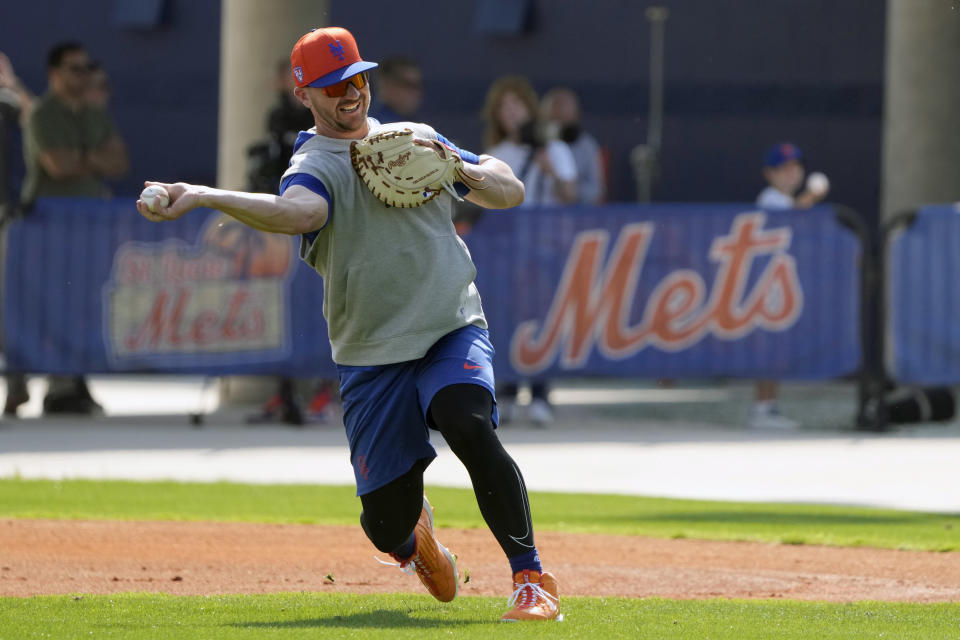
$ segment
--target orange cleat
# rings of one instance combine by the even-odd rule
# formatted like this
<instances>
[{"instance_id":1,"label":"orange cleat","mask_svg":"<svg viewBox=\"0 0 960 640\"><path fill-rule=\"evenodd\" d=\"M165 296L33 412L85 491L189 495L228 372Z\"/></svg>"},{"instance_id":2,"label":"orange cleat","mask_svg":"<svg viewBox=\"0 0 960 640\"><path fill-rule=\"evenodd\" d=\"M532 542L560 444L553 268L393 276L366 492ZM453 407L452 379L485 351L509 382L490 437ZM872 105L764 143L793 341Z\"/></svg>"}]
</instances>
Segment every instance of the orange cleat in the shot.
<instances>
[{"instance_id":1,"label":"orange cleat","mask_svg":"<svg viewBox=\"0 0 960 640\"><path fill-rule=\"evenodd\" d=\"M459 579L455 556L436 539L433 530L433 509L424 495L422 512L414 531L416 542L416 549L413 556L405 560L395 557L400 563L400 569L410 574L415 573L426 588L436 599L442 602L452 601L458 593Z\"/></svg>"},{"instance_id":2,"label":"orange cleat","mask_svg":"<svg viewBox=\"0 0 960 640\"><path fill-rule=\"evenodd\" d=\"M532 570L525 570L515 574L514 579L515 589L508 603L513 608L502 617L500 621L509 622L543 620L550 620L563 621L563 616L559 612L558 584L556 578L550 573L541 574Z\"/></svg>"}]
</instances>

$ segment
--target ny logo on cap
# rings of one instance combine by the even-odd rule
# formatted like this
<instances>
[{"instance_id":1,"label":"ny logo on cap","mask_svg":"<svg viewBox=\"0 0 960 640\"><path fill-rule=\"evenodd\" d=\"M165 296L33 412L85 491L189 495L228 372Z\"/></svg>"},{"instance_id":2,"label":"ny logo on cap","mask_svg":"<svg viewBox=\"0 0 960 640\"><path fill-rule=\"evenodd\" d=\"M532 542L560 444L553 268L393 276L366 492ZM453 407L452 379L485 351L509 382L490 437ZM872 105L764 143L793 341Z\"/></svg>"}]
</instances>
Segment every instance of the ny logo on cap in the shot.
<instances>
[{"instance_id":1,"label":"ny logo on cap","mask_svg":"<svg viewBox=\"0 0 960 640\"><path fill-rule=\"evenodd\" d=\"M293 72L295 76L297 81L302 83L303 81L303 72L302 67L298 66L293 68Z\"/></svg>"},{"instance_id":2,"label":"ny logo on cap","mask_svg":"<svg viewBox=\"0 0 960 640\"><path fill-rule=\"evenodd\" d=\"M339 60L344 61L344 49L342 45L339 40L335 40L336 44L330 43L329 45L332 55L336 56Z\"/></svg>"}]
</instances>

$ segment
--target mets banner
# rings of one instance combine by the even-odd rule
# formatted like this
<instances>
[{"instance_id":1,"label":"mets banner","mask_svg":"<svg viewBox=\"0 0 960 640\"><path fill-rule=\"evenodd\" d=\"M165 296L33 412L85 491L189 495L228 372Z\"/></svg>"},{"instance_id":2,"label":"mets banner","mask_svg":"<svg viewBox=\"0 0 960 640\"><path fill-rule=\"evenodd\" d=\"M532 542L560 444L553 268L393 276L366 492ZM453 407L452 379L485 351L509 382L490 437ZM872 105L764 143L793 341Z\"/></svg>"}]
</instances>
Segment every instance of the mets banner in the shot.
<instances>
[{"instance_id":1,"label":"mets banner","mask_svg":"<svg viewBox=\"0 0 960 640\"><path fill-rule=\"evenodd\" d=\"M497 352L497 375L502 379L567 376L828 378L853 373L859 366L860 243L853 233L838 223L831 208L763 213L744 205L635 205L490 212L464 237L478 268L477 280ZM322 315L322 279L297 259L297 238L255 231L218 212L200 209L173 223L153 224L138 216L132 201L47 200L8 228L4 281L4 335L8 371L61 373L148 372L228 374L336 375Z\"/></svg>"},{"instance_id":2,"label":"mets banner","mask_svg":"<svg viewBox=\"0 0 960 640\"><path fill-rule=\"evenodd\" d=\"M960 314L960 263L958 259L960 243L960 208L956 204L921 207L910 224L892 232L887 249L887 297L889 313L888 334L888 369L895 380L905 384L934 385L951 385L960 383L960 324L956 321Z\"/></svg>"},{"instance_id":3,"label":"mets banner","mask_svg":"<svg viewBox=\"0 0 960 640\"><path fill-rule=\"evenodd\" d=\"M173 223L153 224L138 215L133 201L59 200L41 200L26 218L14 222L8 230L4 280L4 335L8 370L61 373L139 371L225 374L229 373L330 374L334 371L322 316L322 281L309 267L299 265L296 238L259 232L215 211L198 210Z\"/></svg>"},{"instance_id":4,"label":"mets banner","mask_svg":"<svg viewBox=\"0 0 960 640\"><path fill-rule=\"evenodd\" d=\"M859 367L860 243L854 234L839 224L828 206L804 211L761 212L737 205L614 205L601 208L574 208L489 212L466 239L478 268L478 282L499 360L509 363L499 374L514 377L589 375L653 377L731 376L812 379L849 374Z\"/></svg>"}]
</instances>

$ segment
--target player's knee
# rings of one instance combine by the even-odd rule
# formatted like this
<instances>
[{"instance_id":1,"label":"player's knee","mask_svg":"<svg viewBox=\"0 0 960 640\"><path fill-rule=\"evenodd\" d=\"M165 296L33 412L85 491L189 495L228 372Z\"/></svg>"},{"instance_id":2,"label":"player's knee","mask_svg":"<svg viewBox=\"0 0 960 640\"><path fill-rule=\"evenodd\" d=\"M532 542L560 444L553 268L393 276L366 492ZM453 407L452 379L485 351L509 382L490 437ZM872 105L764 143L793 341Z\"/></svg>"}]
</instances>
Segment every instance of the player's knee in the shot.
<instances>
[{"instance_id":1,"label":"player's knee","mask_svg":"<svg viewBox=\"0 0 960 640\"><path fill-rule=\"evenodd\" d=\"M455 448L455 442L462 442L466 444L490 437L493 433L492 412L493 398L487 389L471 384L460 384L447 387L438 392L431 403L430 415L436 428L441 431L450 446Z\"/></svg>"},{"instance_id":2,"label":"player's knee","mask_svg":"<svg viewBox=\"0 0 960 640\"><path fill-rule=\"evenodd\" d=\"M456 411L444 416L437 423L438 428L453 451L458 453L467 450L480 450L491 438L496 439L493 422L490 416L475 412L463 411Z\"/></svg>"},{"instance_id":3,"label":"player's knee","mask_svg":"<svg viewBox=\"0 0 960 640\"><path fill-rule=\"evenodd\" d=\"M376 490L360 496L362 507L360 522L364 532L378 550L389 554L407 542L421 514L423 495L423 462L418 460L408 472Z\"/></svg>"},{"instance_id":4,"label":"player's knee","mask_svg":"<svg viewBox=\"0 0 960 640\"><path fill-rule=\"evenodd\" d=\"M360 518L361 526L368 538L378 550L384 553L390 553L402 546L408 539L413 530L413 526L407 527L406 523L391 522L381 519L368 517L367 512L362 512Z\"/></svg>"}]
</instances>

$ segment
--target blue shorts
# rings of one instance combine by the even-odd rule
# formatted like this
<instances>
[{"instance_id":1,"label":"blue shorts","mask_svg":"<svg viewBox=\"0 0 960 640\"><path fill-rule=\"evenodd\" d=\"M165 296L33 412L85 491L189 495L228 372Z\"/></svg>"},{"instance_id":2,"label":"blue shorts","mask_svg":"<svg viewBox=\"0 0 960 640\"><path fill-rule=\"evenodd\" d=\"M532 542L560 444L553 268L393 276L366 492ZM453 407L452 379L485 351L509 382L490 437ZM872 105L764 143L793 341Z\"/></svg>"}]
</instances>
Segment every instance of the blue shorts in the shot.
<instances>
[{"instance_id":1,"label":"blue shorts","mask_svg":"<svg viewBox=\"0 0 960 640\"><path fill-rule=\"evenodd\" d=\"M430 422L426 416L435 393L448 385L467 383L482 386L495 398L493 367L494 350L487 331L469 324L446 335L435 343L421 359L387 365L371 366L338 366L344 420L356 482L358 496L372 492L406 473L419 461L426 467L437 455L429 439ZM496 426L500 418L494 401L492 420Z\"/></svg>"}]
</instances>

